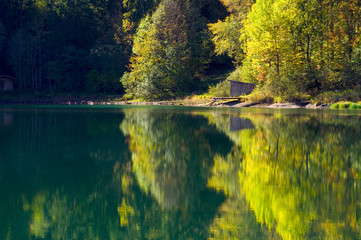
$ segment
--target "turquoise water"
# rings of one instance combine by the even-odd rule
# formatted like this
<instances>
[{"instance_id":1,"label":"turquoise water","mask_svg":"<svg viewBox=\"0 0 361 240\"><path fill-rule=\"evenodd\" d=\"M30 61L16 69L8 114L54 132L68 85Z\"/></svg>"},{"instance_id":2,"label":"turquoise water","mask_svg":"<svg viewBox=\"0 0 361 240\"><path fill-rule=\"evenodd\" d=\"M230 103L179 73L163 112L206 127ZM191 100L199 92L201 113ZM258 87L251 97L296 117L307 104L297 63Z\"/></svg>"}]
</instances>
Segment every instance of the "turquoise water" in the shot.
<instances>
[{"instance_id":1,"label":"turquoise water","mask_svg":"<svg viewBox=\"0 0 361 240\"><path fill-rule=\"evenodd\" d=\"M361 115L359 111L280 110L219 108L131 107L60 107L52 106L30 107L10 107L2 106L0 113L0 239L240 239L361 239L361 190L360 186L361 168Z\"/></svg>"}]
</instances>

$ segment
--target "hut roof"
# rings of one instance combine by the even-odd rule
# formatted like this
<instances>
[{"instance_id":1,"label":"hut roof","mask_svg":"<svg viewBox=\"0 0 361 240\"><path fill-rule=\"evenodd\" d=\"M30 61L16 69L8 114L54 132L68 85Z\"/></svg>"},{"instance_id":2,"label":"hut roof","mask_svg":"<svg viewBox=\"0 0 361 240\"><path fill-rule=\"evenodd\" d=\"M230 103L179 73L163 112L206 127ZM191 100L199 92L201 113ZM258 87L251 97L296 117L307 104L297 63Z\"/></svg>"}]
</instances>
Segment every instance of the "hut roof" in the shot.
<instances>
[{"instance_id":1,"label":"hut roof","mask_svg":"<svg viewBox=\"0 0 361 240\"><path fill-rule=\"evenodd\" d=\"M228 81L238 83L244 84L248 84L255 85L255 83L251 83L238 81L232 80L226 80Z\"/></svg>"},{"instance_id":2,"label":"hut roof","mask_svg":"<svg viewBox=\"0 0 361 240\"><path fill-rule=\"evenodd\" d=\"M0 75L0 81L12 81L16 79L16 78L11 76L5 75Z\"/></svg>"}]
</instances>

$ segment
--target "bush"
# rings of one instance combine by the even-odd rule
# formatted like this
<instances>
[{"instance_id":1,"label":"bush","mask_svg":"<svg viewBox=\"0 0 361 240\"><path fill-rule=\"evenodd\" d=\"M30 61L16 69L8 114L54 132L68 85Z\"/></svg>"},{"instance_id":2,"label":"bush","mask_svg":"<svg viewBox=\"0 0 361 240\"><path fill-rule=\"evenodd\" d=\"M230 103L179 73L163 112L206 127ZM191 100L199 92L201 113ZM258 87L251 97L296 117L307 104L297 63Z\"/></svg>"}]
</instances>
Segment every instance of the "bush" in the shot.
<instances>
[{"instance_id":1,"label":"bush","mask_svg":"<svg viewBox=\"0 0 361 240\"><path fill-rule=\"evenodd\" d=\"M258 89L256 88L251 94L247 96L248 101L258 103L272 103L275 101L281 101L281 99L280 98L274 99L274 97L269 91L262 89Z\"/></svg>"},{"instance_id":2,"label":"bush","mask_svg":"<svg viewBox=\"0 0 361 240\"><path fill-rule=\"evenodd\" d=\"M361 105L360 103L356 103L347 101L348 102L339 102L335 103L330 106L331 109L361 109Z\"/></svg>"},{"instance_id":3,"label":"bush","mask_svg":"<svg viewBox=\"0 0 361 240\"><path fill-rule=\"evenodd\" d=\"M229 97L229 94L230 82L226 80L223 81L219 83L215 86L211 86L209 89L209 95L211 95L215 97Z\"/></svg>"},{"instance_id":4,"label":"bush","mask_svg":"<svg viewBox=\"0 0 361 240\"><path fill-rule=\"evenodd\" d=\"M355 102L361 99L360 89L349 89L351 90L337 91L327 91L320 94L316 97L315 96L314 101L324 103L341 102L346 101L350 101Z\"/></svg>"},{"instance_id":5,"label":"bush","mask_svg":"<svg viewBox=\"0 0 361 240\"><path fill-rule=\"evenodd\" d=\"M361 109L361 104L355 103L351 103L349 107L349 109Z\"/></svg>"}]
</instances>

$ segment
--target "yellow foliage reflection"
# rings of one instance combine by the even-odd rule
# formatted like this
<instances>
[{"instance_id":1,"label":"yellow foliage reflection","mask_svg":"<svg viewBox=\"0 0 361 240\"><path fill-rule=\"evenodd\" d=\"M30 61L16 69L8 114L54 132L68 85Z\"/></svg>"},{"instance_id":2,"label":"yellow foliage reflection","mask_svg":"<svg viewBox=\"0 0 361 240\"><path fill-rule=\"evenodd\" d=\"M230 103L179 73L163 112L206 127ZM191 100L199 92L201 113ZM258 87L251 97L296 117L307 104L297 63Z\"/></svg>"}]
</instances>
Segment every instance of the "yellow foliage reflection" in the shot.
<instances>
[{"instance_id":1,"label":"yellow foliage reflection","mask_svg":"<svg viewBox=\"0 0 361 240\"><path fill-rule=\"evenodd\" d=\"M208 186L223 192L231 199L237 199L241 203L245 197L247 204L239 208L251 208L256 218L258 224L264 225L270 230L275 229L282 239L304 239L316 237L330 239L348 238L352 239L361 237L360 232L360 218L355 213L360 210L360 197L359 182L361 147L361 129L353 126L360 126L361 121L359 116L350 116L347 123L336 116L325 114L312 115L272 114L245 113L237 117L248 118L253 122L255 129L249 129L236 132L231 132L227 115L214 116L208 114L209 121L231 138L238 147L233 147L231 153L226 158L219 156L214 157L215 164L212 171L212 176L208 182ZM223 211L223 221L230 220L222 225L226 228L235 225L235 221L230 219L228 211ZM219 218L213 224L219 226ZM262 236L267 239L271 236Z\"/></svg>"},{"instance_id":2,"label":"yellow foliage reflection","mask_svg":"<svg viewBox=\"0 0 361 240\"><path fill-rule=\"evenodd\" d=\"M30 226L30 230L31 234L37 238L45 238L46 235L48 231L50 224L44 211L45 211L45 205L47 198L45 193L38 193L34 198L31 206L32 216Z\"/></svg>"},{"instance_id":3,"label":"yellow foliage reflection","mask_svg":"<svg viewBox=\"0 0 361 240\"><path fill-rule=\"evenodd\" d=\"M120 217L120 223L121 227L124 227L128 225L128 216L134 216L134 209L126 203L126 201L123 197L122 203L119 207L118 205L118 213Z\"/></svg>"}]
</instances>

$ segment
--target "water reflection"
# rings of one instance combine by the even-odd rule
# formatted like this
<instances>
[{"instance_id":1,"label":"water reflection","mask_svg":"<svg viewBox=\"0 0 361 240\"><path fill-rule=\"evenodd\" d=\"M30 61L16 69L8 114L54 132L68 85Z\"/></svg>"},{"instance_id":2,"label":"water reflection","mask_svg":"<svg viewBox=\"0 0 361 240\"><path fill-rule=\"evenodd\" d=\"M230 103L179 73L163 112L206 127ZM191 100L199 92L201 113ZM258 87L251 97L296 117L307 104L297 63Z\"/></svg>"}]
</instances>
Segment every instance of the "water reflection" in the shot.
<instances>
[{"instance_id":1,"label":"water reflection","mask_svg":"<svg viewBox=\"0 0 361 240\"><path fill-rule=\"evenodd\" d=\"M11 112L1 112L0 115L0 127L6 127L11 125L13 121L13 113Z\"/></svg>"},{"instance_id":2,"label":"water reflection","mask_svg":"<svg viewBox=\"0 0 361 240\"><path fill-rule=\"evenodd\" d=\"M240 148L235 148L226 158L218 157L213 171L213 175L208 185L226 194L231 199L237 196L238 202L245 198L256 218L257 222L276 232L284 239L303 239L308 238L335 239L360 239L360 194L359 181L361 153L361 120L360 116L354 116L342 117L328 114L298 115L273 114L269 115L257 114L244 114L255 124L255 129L236 132L227 131L222 126L227 124L225 118L215 118L210 114L210 120L230 137ZM221 217L224 226L231 226L232 231L217 237L221 239L229 235L233 238L243 238L242 229L233 228L238 220L228 218L229 212L225 211ZM220 219L213 223L218 227Z\"/></svg>"},{"instance_id":3,"label":"water reflection","mask_svg":"<svg viewBox=\"0 0 361 240\"><path fill-rule=\"evenodd\" d=\"M109 239L109 233L111 226L118 226L116 207L119 201L118 193L113 186L113 167L116 163L129 161L130 156L124 136L118 129L124 115L119 112L106 112L27 109L29 110L15 110L13 116L13 124L9 127L0 129L0 167L6 169L0 173L1 178L0 185L1 192L0 197L0 239Z\"/></svg>"},{"instance_id":4,"label":"water reflection","mask_svg":"<svg viewBox=\"0 0 361 240\"><path fill-rule=\"evenodd\" d=\"M125 118L121 126L122 131L129 136L130 151L132 152L132 169L138 184L143 191L153 196L157 203L154 208L160 215L167 214L159 219L152 219L154 223L164 226L172 226L172 228L158 229L153 229L157 236L167 239L184 239L195 238L203 239L207 238L209 224L224 198L223 194L217 194L214 190L207 188L207 181L213 164L213 159L216 155L225 156L230 151L232 144L228 137L218 131L214 127L208 126L206 117L190 114L169 112L165 113L147 109L133 109L125 112ZM140 221L142 217L138 212L130 196L125 196L124 202L128 204L127 227L133 228L132 223ZM127 207L122 205L122 215ZM140 225L141 230L146 226ZM149 212L149 208L144 211Z\"/></svg>"},{"instance_id":5,"label":"water reflection","mask_svg":"<svg viewBox=\"0 0 361 240\"><path fill-rule=\"evenodd\" d=\"M232 115L231 114L229 118L230 126L230 131L238 131L246 129L253 129L254 127L252 121L246 118L241 118L237 116Z\"/></svg>"},{"instance_id":6,"label":"water reflection","mask_svg":"<svg viewBox=\"0 0 361 240\"><path fill-rule=\"evenodd\" d=\"M329 112L275 112L243 111L235 112L206 110L198 111L159 108L83 109L42 109L12 110L12 123L6 127L0 128L0 223L0 239L361 239L360 199L361 147L361 117L357 115L336 115Z\"/></svg>"}]
</instances>

